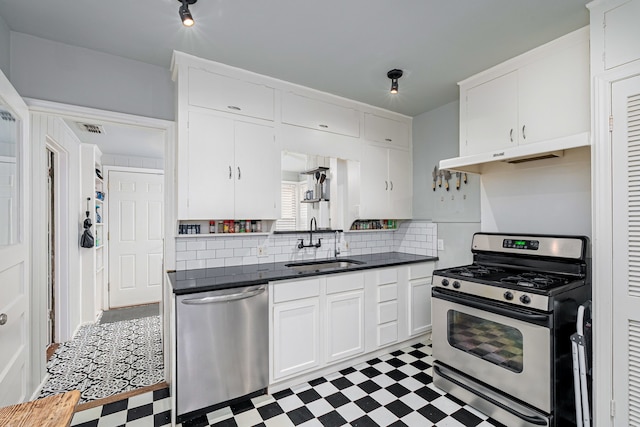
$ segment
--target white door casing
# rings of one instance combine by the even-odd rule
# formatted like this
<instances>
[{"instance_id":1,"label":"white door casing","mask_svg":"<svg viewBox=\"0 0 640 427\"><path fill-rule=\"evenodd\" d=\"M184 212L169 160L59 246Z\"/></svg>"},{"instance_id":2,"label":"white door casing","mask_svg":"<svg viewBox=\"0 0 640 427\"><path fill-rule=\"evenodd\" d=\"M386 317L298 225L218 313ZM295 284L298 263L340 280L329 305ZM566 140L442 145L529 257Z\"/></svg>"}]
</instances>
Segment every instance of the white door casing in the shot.
<instances>
[{"instance_id":1,"label":"white door casing","mask_svg":"<svg viewBox=\"0 0 640 427\"><path fill-rule=\"evenodd\" d=\"M2 153L4 157L13 158L13 161L4 161L1 173L6 188L2 190L2 205L4 209L0 214L0 229L7 231L2 235L7 239L0 244L0 350L0 407L28 400L33 388L30 358L31 339L30 328L30 280L29 249L30 235L28 226L29 204L29 115L26 105L4 75L0 71L0 119L15 130L9 133L13 141L2 139Z\"/></svg>"},{"instance_id":2,"label":"white door casing","mask_svg":"<svg viewBox=\"0 0 640 427\"><path fill-rule=\"evenodd\" d=\"M612 277L613 293L613 374L613 399L615 403L615 425L640 426L640 309L640 228L640 76L612 83L612 114L613 120L612 141L612 185L613 205L612 238L616 242L613 253Z\"/></svg>"},{"instance_id":3,"label":"white door casing","mask_svg":"<svg viewBox=\"0 0 640 427\"><path fill-rule=\"evenodd\" d=\"M109 214L108 218L109 236L109 308L151 303L160 301L163 272L163 195L164 179L163 174L138 172L109 171L109 189L107 195L109 199Z\"/></svg>"}]
</instances>

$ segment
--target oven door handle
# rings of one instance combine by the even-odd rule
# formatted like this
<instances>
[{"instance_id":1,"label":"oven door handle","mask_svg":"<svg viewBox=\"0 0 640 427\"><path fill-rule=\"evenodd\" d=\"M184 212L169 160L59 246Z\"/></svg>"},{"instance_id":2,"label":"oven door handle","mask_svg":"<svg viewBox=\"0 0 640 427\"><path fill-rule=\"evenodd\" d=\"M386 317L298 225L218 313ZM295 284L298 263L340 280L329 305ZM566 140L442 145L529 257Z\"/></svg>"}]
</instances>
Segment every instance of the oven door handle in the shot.
<instances>
[{"instance_id":1,"label":"oven door handle","mask_svg":"<svg viewBox=\"0 0 640 427\"><path fill-rule=\"evenodd\" d=\"M476 390L472 387L459 381L444 373L437 364L431 367L441 376L454 384L502 409L523 420L534 425L547 426L547 420L541 417L528 415L521 413L510 407Z\"/></svg>"},{"instance_id":2,"label":"oven door handle","mask_svg":"<svg viewBox=\"0 0 640 427\"><path fill-rule=\"evenodd\" d=\"M525 312L515 309L508 309L483 302L471 296L460 297L449 293L436 287L432 288L432 296L437 298L486 311L523 321L547 326L550 321L550 316L546 314L540 314Z\"/></svg>"}]
</instances>

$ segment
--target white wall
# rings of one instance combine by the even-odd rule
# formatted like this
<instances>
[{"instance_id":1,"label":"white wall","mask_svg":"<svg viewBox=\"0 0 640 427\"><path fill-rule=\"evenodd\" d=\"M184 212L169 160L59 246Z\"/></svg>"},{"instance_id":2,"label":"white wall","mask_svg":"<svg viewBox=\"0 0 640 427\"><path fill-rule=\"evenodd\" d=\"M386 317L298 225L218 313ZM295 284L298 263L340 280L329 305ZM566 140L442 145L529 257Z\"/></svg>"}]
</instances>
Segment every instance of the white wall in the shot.
<instances>
[{"instance_id":1,"label":"white wall","mask_svg":"<svg viewBox=\"0 0 640 427\"><path fill-rule=\"evenodd\" d=\"M60 118L39 114L31 114L33 199L32 204L32 220L33 282L42 284L33 295L34 307L38 307L34 313L34 324L31 332L40 335L38 339L39 345L34 347L34 351L44 350L47 344L47 321L46 317L47 299L47 267L46 178L47 161L45 148L47 141L57 144L63 151L62 157L66 157L66 165L61 165L58 175L62 186L67 188L67 197L59 202L67 210L66 214L60 215L57 234L69 236L68 246L62 248L57 258L66 266L67 274L59 277L58 289L60 290L59 303L66 302L63 309L58 309L58 315L62 317L60 335L57 339L61 341L69 340L81 322L81 302L82 290L80 281L81 273L79 238L82 229L81 216L82 211L80 185L80 163L79 140Z\"/></svg>"},{"instance_id":2,"label":"white wall","mask_svg":"<svg viewBox=\"0 0 640 427\"><path fill-rule=\"evenodd\" d=\"M101 162L103 166L116 166L136 168L155 169L164 170L164 159L152 158L135 156L131 156L108 154L103 154L101 158Z\"/></svg>"},{"instance_id":3,"label":"white wall","mask_svg":"<svg viewBox=\"0 0 640 427\"><path fill-rule=\"evenodd\" d=\"M84 48L76 47L16 32L11 32L10 67L11 82L21 96L143 116L170 120L174 119L174 92L169 70L164 68Z\"/></svg>"},{"instance_id":4,"label":"white wall","mask_svg":"<svg viewBox=\"0 0 640 427\"><path fill-rule=\"evenodd\" d=\"M0 15L0 70L4 73L7 78L10 78L10 30L4 19Z\"/></svg>"},{"instance_id":5,"label":"white wall","mask_svg":"<svg viewBox=\"0 0 640 427\"><path fill-rule=\"evenodd\" d=\"M522 232L549 234L578 234L591 236L591 195L590 172L590 149L586 147L565 151L565 157L517 164L497 162L484 166L481 187L481 219L483 231Z\"/></svg>"}]
</instances>

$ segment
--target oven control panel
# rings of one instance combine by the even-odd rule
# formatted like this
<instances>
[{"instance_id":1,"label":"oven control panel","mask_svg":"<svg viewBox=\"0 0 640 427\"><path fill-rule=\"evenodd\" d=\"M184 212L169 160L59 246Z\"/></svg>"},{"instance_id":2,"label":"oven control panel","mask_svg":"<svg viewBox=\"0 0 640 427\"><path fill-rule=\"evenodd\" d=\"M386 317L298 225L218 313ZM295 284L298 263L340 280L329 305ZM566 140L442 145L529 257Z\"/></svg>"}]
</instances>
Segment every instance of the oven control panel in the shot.
<instances>
[{"instance_id":1,"label":"oven control panel","mask_svg":"<svg viewBox=\"0 0 640 427\"><path fill-rule=\"evenodd\" d=\"M531 250L538 251L540 244L539 240L526 240L508 239L504 239L502 246L504 248L514 249Z\"/></svg>"}]
</instances>

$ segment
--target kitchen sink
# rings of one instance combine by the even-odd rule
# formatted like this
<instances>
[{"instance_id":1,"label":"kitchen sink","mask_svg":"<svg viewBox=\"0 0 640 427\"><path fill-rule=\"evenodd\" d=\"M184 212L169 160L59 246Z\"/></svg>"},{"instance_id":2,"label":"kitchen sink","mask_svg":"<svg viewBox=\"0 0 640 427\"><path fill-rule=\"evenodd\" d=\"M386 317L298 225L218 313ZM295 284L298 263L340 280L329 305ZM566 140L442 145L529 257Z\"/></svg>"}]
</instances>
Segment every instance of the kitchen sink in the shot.
<instances>
[{"instance_id":1,"label":"kitchen sink","mask_svg":"<svg viewBox=\"0 0 640 427\"><path fill-rule=\"evenodd\" d=\"M357 265L366 264L363 262L354 260L344 259L342 260L334 260L314 261L294 263L285 264L285 266L301 273L304 272L321 272L319 271L347 268Z\"/></svg>"}]
</instances>

